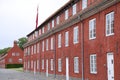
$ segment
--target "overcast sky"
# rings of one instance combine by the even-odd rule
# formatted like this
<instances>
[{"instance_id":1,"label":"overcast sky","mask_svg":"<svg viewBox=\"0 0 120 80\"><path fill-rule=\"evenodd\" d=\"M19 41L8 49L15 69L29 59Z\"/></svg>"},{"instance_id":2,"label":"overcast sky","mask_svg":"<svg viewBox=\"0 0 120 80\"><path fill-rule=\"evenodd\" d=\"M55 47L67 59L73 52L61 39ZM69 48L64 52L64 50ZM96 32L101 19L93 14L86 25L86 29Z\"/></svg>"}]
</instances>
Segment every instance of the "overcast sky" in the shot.
<instances>
[{"instance_id":1,"label":"overcast sky","mask_svg":"<svg viewBox=\"0 0 120 80\"><path fill-rule=\"evenodd\" d=\"M6 48L7 47L11 47L13 46L13 42L14 40L18 40L19 38L24 37L28 34L35 29L36 21L37 5L39 5L39 15L38 20L39 18L38 25L39 25L47 18L52 14L58 9L62 6L67 2L70 0L0 0L0 49Z\"/></svg>"}]
</instances>

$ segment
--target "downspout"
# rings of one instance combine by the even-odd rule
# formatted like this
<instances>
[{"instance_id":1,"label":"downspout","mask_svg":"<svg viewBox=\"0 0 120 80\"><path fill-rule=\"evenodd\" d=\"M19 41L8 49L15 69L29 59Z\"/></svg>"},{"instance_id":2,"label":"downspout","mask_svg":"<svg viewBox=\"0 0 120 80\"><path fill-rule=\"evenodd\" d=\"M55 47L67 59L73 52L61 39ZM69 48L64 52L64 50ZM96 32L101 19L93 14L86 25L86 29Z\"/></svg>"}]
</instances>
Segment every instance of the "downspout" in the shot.
<instances>
[{"instance_id":1,"label":"downspout","mask_svg":"<svg viewBox=\"0 0 120 80\"><path fill-rule=\"evenodd\" d=\"M84 78L84 28L82 20L81 22L81 58L82 70L82 80L86 80Z\"/></svg>"},{"instance_id":2,"label":"downspout","mask_svg":"<svg viewBox=\"0 0 120 80\"><path fill-rule=\"evenodd\" d=\"M56 78L56 34L54 34L54 39L53 37L54 45L54 78Z\"/></svg>"}]
</instances>

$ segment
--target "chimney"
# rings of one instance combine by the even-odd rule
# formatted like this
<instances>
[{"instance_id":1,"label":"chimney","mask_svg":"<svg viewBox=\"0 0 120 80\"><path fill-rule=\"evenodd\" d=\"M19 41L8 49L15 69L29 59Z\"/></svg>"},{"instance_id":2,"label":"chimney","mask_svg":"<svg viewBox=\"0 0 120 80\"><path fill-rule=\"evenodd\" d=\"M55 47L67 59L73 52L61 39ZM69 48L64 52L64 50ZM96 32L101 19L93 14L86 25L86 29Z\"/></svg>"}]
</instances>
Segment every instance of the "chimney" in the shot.
<instances>
[{"instance_id":1,"label":"chimney","mask_svg":"<svg viewBox=\"0 0 120 80\"><path fill-rule=\"evenodd\" d=\"M14 46L17 46L17 41L15 39L14 44Z\"/></svg>"}]
</instances>

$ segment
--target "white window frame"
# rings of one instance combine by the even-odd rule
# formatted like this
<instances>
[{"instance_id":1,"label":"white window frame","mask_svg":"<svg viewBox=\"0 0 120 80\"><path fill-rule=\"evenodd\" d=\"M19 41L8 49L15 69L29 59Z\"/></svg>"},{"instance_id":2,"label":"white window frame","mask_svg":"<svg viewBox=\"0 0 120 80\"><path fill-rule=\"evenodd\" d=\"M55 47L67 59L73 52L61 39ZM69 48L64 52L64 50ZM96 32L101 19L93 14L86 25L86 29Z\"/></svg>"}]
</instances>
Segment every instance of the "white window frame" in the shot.
<instances>
[{"instance_id":1,"label":"white window frame","mask_svg":"<svg viewBox=\"0 0 120 80\"><path fill-rule=\"evenodd\" d=\"M74 57L74 73L79 73L79 57Z\"/></svg>"},{"instance_id":2,"label":"white window frame","mask_svg":"<svg viewBox=\"0 0 120 80\"><path fill-rule=\"evenodd\" d=\"M52 20L52 27L53 29L55 25L54 24L54 20Z\"/></svg>"},{"instance_id":3,"label":"white window frame","mask_svg":"<svg viewBox=\"0 0 120 80\"><path fill-rule=\"evenodd\" d=\"M42 69L44 69L44 59L42 59Z\"/></svg>"},{"instance_id":4,"label":"white window frame","mask_svg":"<svg viewBox=\"0 0 120 80\"><path fill-rule=\"evenodd\" d=\"M87 7L87 2L89 1L85 0L82 0L82 9L88 8Z\"/></svg>"},{"instance_id":5,"label":"white window frame","mask_svg":"<svg viewBox=\"0 0 120 80\"><path fill-rule=\"evenodd\" d=\"M46 39L46 51L48 51L48 46L49 42L48 44L48 39Z\"/></svg>"},{"instance_id":6,"label":"white window frame","mask_svg":"<svg viewBox=\"0 0 120 80\"><path fill-rule=\"evenodd\" d=\"M69 31L65 32L65 47L68 47L69 45Z\"/></svg>"},{"instance_id":7,"label":"white window frame","mask_svg":"<svg viewBox=\"0 0 120 80\"><path fill-rule=\"evenodd\" d=\"M33 60L31 60L31 69L33 69Z\"/></svg>"},{"instance_id":8,"label":"white window frame","mask_svg":"<svg viewBox=\"0 0 120 80\"><path fill-rule=\"evenodd\" d=\"M40 45L41 44L37 43L37 53L41 52L40 51Z\"/></svg>"},{"instance_id":9,"label":"white window frame","mask_svg":"<svg viewBox=\"0 0 120 80\"><path fill-rule=\"evenodd\" d=\"M44 27L42 27L42 33L44 33Z\"/></svg>"},{"instance_id":10,"label":"white window frame","mask_svg":"<svg viewBox=\"0 0 120 80\"><path fill-rule=\"evenodd\" d=\"M39 35L41 35L41 29L39 29Z\"/></svg>"},{"instance_id":11,"label":"white window frame","mask_svg":"<svg viewBox=\"0 0 120 80\"><path fill-rule=\"evenodd\" d=\"M58 60L58 72L62 72L62 61L60 57Z\"/></svg>"},{"instance_id":12,"label":"white window frame","mask_svg":"<svg viewBox=\"0 0 120 80\"><path fill-rule=\"evenodd\" d=\"M65 20L69 19L68 18L69 11L68 8L65 12Z\"/></svg>"},{"instance_id":13,"label":"white window frame","mask_svg":"<svg viewBox=\"0 0 120 80\"><path fill-rule=\"evenodd\" d=\"M13 51L12 56L15 56L15 52L14 53ZM27 49L26 48L26 50L27 50Z\"/></svg>"},{"instance_id":14,"label":"white window frame","mask_svg":"<svg viewBox=\"0 0 120 80\"><path fill-rule=\"evenodd\" d=\"M56 20L56 24L59 24L60 20L60 16L57 16Z\"/></svg>"},{"instance_id":15,"label":"white window frame","mask_svg":"<svg viewBox=\"0 0 120 80\"><path fill-rule=\"evenodd\" d=\"M48 32L50 29L50 23L48 23L47 27L48 25Z\"/></svg>"},{"instance_id":16,"label":"white window frame","mask_svg":"<svg viewBox=\"0 0 120 80\"><path fill-rule=\"evenodd\" d=\"M73 43L76 44L78 43L79 39L79 29L77 25L75 28L74 26L73 37Z\"/></svg>"},{"instance_id":17,"label":"white window frame","mask_svg":"<svg viewBox=\"0 0 120 80\"><path fill-rule=\"evenodd\" d=\"M30 55L30 47L28 47L28 55Z\"/></svg>"},{"instance_id":18,"label":"white window frame","mask_svg":"<svg viewBox=\"0 0 120 80\"><path fill-rule=\"evenodd\" d=\"M33 54L33 45L31 48L31 54Z\"/></svg>"},{"instance_id":19,"label":"white window frame","mask_svg":"<svg viewBox=\"0 0 120 80\"><path fill-rule=\"evenodd\" d=\"M44 41L42 41L42 52L44 52Z\"/></svg>"},{"instance_id":20,"label":"white window frame","mask_svg":"<svg viewBox=\"0 0 120 80\"><path fill-rule=\"evenodd\" d=\"M96 18L92 19L89 21L89 39L92 40L90 39L95 39L96 37Z\"/></svg>"},{"instance_id":21,"label":"white window frame","mask_svg":"<svg viewBox=\"0 0 120 80\"><path fill-rule=\"evenodd\" d=\"M61 34L58 34L58 48L61 48Z\"/></svg>"},{"instance_id":22,"label":"white window frame","mask_svg":"<svg viewBox=\"0 0 120 80\"><path fill-rule=\"evenodd\" d=\"M114 35L114 12L109 12L111 13L106 14L106 36L109 36ZM109 22L108 23L108 21L109 21Z\"/></svg>"},{"instance_id":23,"label":"white window frame","mask_svg":"<svg viewBox=\"0 0 120 80\"><path fill-rule=\"evenodd\" d=\"M39 60L37 60L37 70L39 70Z\"/></svg>"},{"instance_id":24,"label":"white window frame","mask_svg":"<svg viewBox=\"0 0 120 80\"><path fill-rule=\"evenodd\" d=\"M10 57L8 60L9 63L12 63L13 61L12 57L11 59Z\"/></svg>"},{"instance_id":25,"label":"white window frame","mask_svg":"<svg viewBox=\"0 0 120 80\"><path fill-rule=\"evenodd\" d=\"M30 68L30 61L28 61L28 65L26 62L26 64L29 70Z\"/></svg>"},{"instance_id":26,"label":"white window frame","mask_svg":"<svg viewBox=\"0 0 120 80\"><path fill-rule=\"evenodd\" d=\"M51 71L53 71L53 59L51 59Z\"/></svg>"},{"instance_id":27,"label":"white window frame","mask_svg":"<svg viewBox=\"0 0 120 80\"><path fill-rule=\"evenodd\" d=\"M75 15L77 12L77 4L74 4L72 7L72 15Z\"/></svg>"},{"instance_id":28,"label":"white window frame","mask_svg":"<svg viewBox=\"0 0 120 80\"><path fill-rule=\"evenodd\" d=\"M53 37L51 37L51 50L53 50L53 44L54 40L53 42Z\"/></svg>"},{"instance_id":29,"label":"white window frame","mask_svg":"<svg viewBox=\"0 0 120 80\"><path fill-rule=\"evenodd\" d=\"M91 54L90 57L90 73L93 74L97 74L97 55L95 54Z\"/></svg>"},{"instance_id":30,"label":"white window frame","mask_svg":"<svg viewBox=\"0 0 120 80\"><path fill-rule=\"evenodd\" d=\"M34 35L36 36L34 37L38 37L38 31L35 31Z\"/></svg>"},{"instance_id":31,"label":"white window frame","mask_svg":"<svg viewBox=\"0 0 120 80\"><path fill-rule=\"evenodd\" d=\"M34 44L34 54L36 54L36 44Z\"/></svg>"}]
</instances>

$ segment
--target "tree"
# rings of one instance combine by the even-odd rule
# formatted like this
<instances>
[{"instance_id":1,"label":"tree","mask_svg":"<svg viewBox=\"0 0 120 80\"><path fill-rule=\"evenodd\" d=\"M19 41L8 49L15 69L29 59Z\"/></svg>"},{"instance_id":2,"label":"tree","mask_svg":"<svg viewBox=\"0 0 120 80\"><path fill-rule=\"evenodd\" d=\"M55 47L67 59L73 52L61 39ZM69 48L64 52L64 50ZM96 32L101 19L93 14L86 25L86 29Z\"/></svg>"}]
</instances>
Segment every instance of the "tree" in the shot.
<instances>
[{"instance_id":1,"label":"tree","mask_svg":"<svg viewBox=\"0 0 120 80\"><path fill-rule=\"evenodd\" d=\"M0 54L5 54L9 51L11 47L7 47L9 48L0 49Z\"/></svg>"},{"instance_id":2,"label":"tree","mask_svg":"<svg viewBox=\"0 0 120 80\"><path fill-rule=\"evenodd\" d=\"M27 38L25 37L21 37L23 38L19 38L18 41L18 45L23 51L23 45L27 42Z\"/></svg>"}]
</instances>

